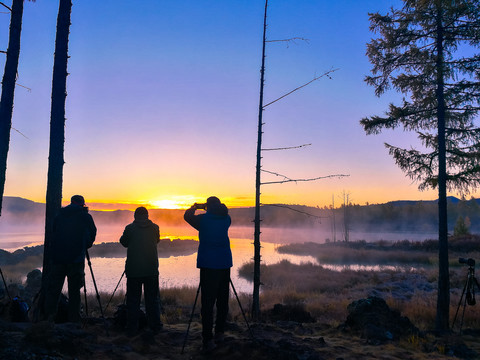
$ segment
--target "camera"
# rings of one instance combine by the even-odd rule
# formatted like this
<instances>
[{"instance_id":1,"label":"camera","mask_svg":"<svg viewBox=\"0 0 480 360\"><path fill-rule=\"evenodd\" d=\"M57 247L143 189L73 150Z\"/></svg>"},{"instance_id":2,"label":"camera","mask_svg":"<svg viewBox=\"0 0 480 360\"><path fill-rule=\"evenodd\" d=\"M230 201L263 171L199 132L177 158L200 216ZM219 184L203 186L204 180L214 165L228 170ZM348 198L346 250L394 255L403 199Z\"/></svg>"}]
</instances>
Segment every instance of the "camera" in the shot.
<instances>
[{"instance_id":1,"label":"camera","mask_svg":"<svg viewBox=\"0 0 480 360\"><path fill-rule=\"evenodd\" d=\"M461 264L465 264L472 267L475 266L475 260L471 258L466 259L464 258L459 258L459 263Z\"/></svg>"},{"instance_id":2,"label":"camera","mask_svg":"<svg viewBox=\"0 0 480 360\"><path fill-rule=\"evenodd\" d=\"M194 205L195 209L200 210L198 209L206 210L206 205L204 202L203 204L195 203Z\"/></svg>"}]
</instances>

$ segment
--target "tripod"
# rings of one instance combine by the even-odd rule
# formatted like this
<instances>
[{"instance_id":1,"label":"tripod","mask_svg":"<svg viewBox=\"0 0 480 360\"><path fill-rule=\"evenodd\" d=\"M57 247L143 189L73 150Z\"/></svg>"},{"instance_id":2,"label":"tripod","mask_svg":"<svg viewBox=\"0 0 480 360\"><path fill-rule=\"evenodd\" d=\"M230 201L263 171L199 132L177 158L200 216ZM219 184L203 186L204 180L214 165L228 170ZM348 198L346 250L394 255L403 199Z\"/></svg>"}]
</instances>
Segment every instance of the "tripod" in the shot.
<instances>
[{"instance_id":1,"label":"tripod","mask_svg":"<svg viewBox=\"0 0 480 360\"><path fill-rule=\"evenodd\" d=\"M467 264L469 266L468 269L467 278L457 307L455 316L452 325L453 330L459 311L460 307L463 302L463 307L462 314L459 331L461 332L465 313L466 306L467 304L472 306L476 304L475 295L475 285L480 291L480 286L475 276L475 260L470 258L466 259L460 258L459 262L463 264Z\"/></svg>"},{"instance_id":2,"label":"tripod","mask_svg":"<svg viewBox=\"0 0 480 360\"><path fill-rule=\"evenodd\" d=\"M193 318L196 305L201 286L201 284L200 283L197 289L197 290L195 299L191 314L189 321L182 348L181 354L183 354L184 350L187 340L191 323ZM236 298L245 321L250 334L253 339L253 335L251 329L240 301L232 281L230 278L229 281Z\"/></svg>"},{"instance_id":3,"label":"tripod","mask_svg":"<svg viewBox=\"0 0 480 360\"><path fill-rule=\"evenodd\" d=\"M0 274L2 278L5 289L6 292L10 300L12 299L9 292L8 287L7 285L2 271L0 267Z\"/></svg>"}]
</instances>

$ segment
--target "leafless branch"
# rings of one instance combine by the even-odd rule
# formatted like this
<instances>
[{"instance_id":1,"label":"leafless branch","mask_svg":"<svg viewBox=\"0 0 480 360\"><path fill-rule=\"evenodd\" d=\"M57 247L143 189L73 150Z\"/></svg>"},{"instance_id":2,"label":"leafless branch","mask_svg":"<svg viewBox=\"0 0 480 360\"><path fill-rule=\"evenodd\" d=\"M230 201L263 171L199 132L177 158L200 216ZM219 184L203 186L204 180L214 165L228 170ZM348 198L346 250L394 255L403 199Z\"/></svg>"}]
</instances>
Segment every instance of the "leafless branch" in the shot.
<instances>
[{"instance_id":1,"label":"leafless branch","mask_svg":"<svg viewBox=\"0 0 480 360\"><path fill-rule=\"evenodd\" d=\"M276 176L283 177L284 179L293 180L288 177L284 175L274 172L262 169L260 170L263 172L268 173Z\"/></svg>"},{"instance_id":2,"label":"leafless branch","mask_svg":"<svg viewBox=\"0 0 480 360\"><path fill-rule=\"evenodd\" d=\"M286 179L282 181L278 181L266 182L260 184L262 185L275 184L278 184L290 182L303 182L314 181L329 178L334 178L346 177L350 175L338 174L334 174L336 175L331 175L320 177L313 178L307 179L290 179L285 177Z\"/></svg>"},{"instance_id":3,"label":"leafless branch","mask_svg":"<svg viewBox=\"0 0 480 360\"><path fill-rule=\"evenodd\" d=\"M261 151L271 151L282 150L295 149L304 147L313 145L311 143L309 144L305 144L297 146L290 147L276 148L261 149Z\"/></svg>"},{"instance_id":4,"label":"leafless branch","mask_svg":"<svg viewBox=\"0 0 480 360\"><path fill-rule=\"evenodd\" d=\"M12 9L2 2L0 2L0 5L5 6L3 7L7 8L11 13Z\"/></svg>"},{"instance_id":5,"label":"leafless branch","mask_svg":"<svg viewBox=\"0 0 480 360\"><path fill-rule=\"evenodd\" d=\"M7 54L7 51L1 50L0 49L0 53Z\"/></svg>"},{"instance_id":6,"label":"leafless branch","mask_svg":"<svg viewBox=\"0 0 480 360\"><path fill-rule=\"evenodd\" d=\"M12 127L12 130L16 131L18 133L27 139L31 140L28 138L28 137L18 130L16 128Z\"/></svg>"},{"instance_id":7,"label":"leafless branch","mask_svg":"<svg viewBox=\"0 0 480 360\"><path fill-rule=\"evenodd\" d=\"M18 83L16 83L16 85L24 88L27 89L28 92L30 92L33 90L30 88L25 86Z\"/></svg>"},{"instance_id":8,"label":"leafless branch","mask_svg":"<svg viewBox=\"0 0 480 360\"><path fill-rule=\"evenodd\" d=\"M268 106L280 100L297 91L307 86L313 82L322 78L326 76L327 77L331 79L330 74L338 70L339 69L331 69L319 76L314 77L313 79L306 83L296 88L280 97L273 101L263 106L262 109L264 109Z\"/></svg>"},{"instance_id":9,"label":"leafless branch","mask_svg":"<svg viewBox=\"0 0 480 360\"><path fill-rule=\"evenodd\" d=\"M284 208L300 213L307 215L307 216L316 218L320 219L325 218L329 218L324 216L319 216L311 214L310 213L295 209L291 207L285 205L273 204L261 204L264 206L270 206Z\"/></svg>"},{"instance_id":10,"label":"leafless branch","mask_svg":"<svg viewBox=\"0 0 480 360\"><path fill-rule=\"evenodd\" d=\"M275 40L267 40L264 42L268 43L279 42L283 42L287 43L287 49L292 41L295 45L297 42L298 41L303 41L307 43L309 43L309 39L308 39L301 37L292 37L294 38Z\"/></svg>"}]
</instances>

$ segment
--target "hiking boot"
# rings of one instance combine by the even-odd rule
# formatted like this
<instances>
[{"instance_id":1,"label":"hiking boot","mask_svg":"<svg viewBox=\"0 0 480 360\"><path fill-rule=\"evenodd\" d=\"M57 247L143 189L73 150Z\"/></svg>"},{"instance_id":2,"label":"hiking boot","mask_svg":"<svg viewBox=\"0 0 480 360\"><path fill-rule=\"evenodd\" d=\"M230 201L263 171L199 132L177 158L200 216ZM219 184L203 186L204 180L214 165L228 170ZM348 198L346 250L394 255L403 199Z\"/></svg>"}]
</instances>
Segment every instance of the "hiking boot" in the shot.
<instances>
[{"instance_id":1,"label":"hiking boot","mask_svg":"<svg viewBox=\"0 0 480 360\"><path fill-rule=\"evenodd\" d=\"M216 347L216 345L213 339L203 344L203 348L202 353L205 354L211 353Z\"/></svg>"}]
</instances>

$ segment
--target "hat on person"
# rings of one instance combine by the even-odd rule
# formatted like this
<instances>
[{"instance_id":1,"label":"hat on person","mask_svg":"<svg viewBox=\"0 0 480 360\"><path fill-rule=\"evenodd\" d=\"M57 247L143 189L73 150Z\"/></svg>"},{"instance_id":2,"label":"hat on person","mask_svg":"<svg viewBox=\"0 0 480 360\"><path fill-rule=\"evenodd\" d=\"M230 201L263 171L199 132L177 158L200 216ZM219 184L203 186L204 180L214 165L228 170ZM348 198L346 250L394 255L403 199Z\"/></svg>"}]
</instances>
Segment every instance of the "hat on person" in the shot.
<instances>
[{"instance_id":1,"label":"hat on person","mask_svg":"<svg viewBox=\"0 0 480 360\"><path fill-rule=\"evenodd\" d=\"M148 211L146 208L142 206L137 208L134 213L134 219L137 220L144 220L148 219Z\"/></svg>"},{"instance_id":2,"label":"hat on person","mask_svg":"<svg viewBox=\"0 0 480 360\"><path fill-rule=\"evenodd\" d=\"M221 203L220 199L219 198L215 196L212 196L208 198L206 202L208 208L208 206L211 206L220 205Z\"/></svg>"},{"instance_id":3,"label":"hat on person","mask_svg":"<svg viewBox=\"0 0 480 360\"><path fill-rule=\"evenodd\" d=\"M71 203L74 204L81 206L83 206L85 205L85 201L83 196L79 195L75 195L71 197Z\"/></svg>"}]
</instances>

